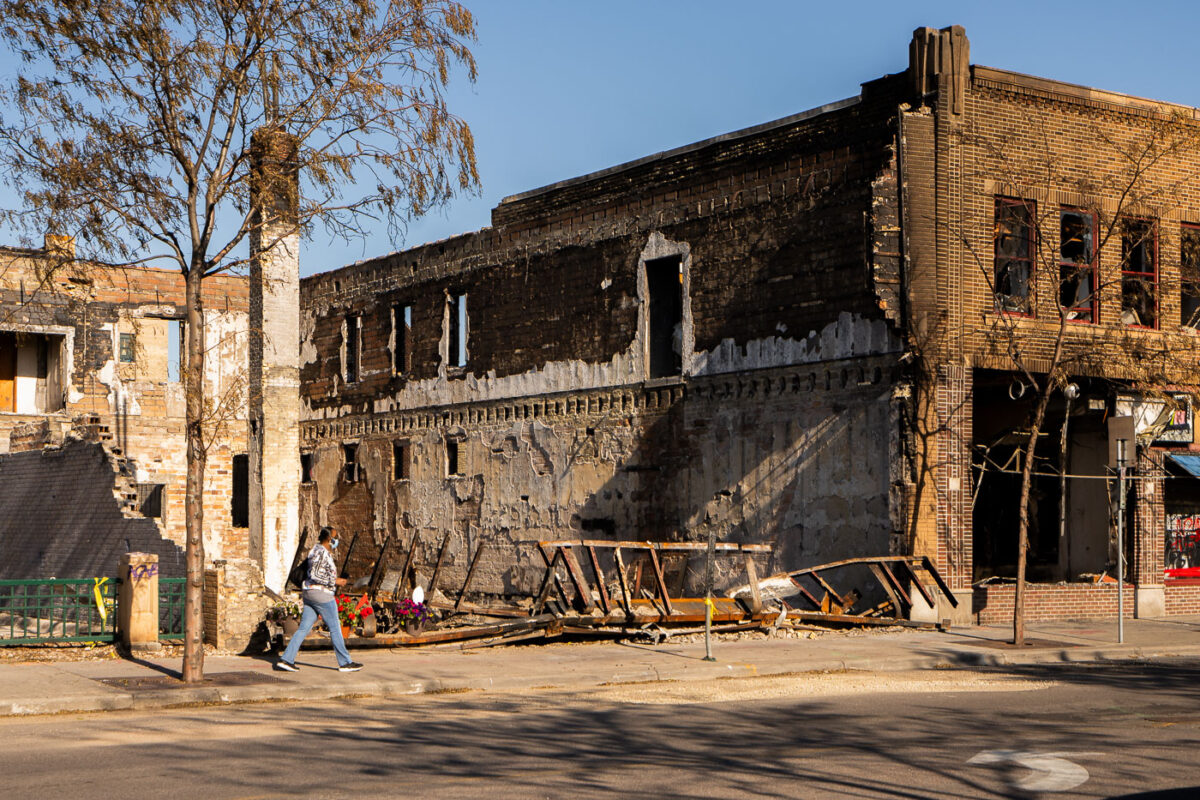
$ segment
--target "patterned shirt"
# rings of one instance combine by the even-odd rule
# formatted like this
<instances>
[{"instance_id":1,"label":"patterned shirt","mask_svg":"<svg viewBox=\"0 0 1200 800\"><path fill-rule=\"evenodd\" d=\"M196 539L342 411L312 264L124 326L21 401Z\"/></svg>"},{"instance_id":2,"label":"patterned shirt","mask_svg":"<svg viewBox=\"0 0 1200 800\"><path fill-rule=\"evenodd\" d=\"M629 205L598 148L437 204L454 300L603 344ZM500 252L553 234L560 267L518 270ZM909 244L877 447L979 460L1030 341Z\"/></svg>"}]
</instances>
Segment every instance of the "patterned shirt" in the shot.
<instances>
[{"instance_id":1,"label":"patterned shirt","mask_svg":"<svg viewBox=\"0 0 1200 800\"><path fill-rule=\"evenodd\" d=\"M337 575L335 562L329 550L321 544L313 547L308 556L308 578L305 583L304 589L311 588L315 586L326 588L331 592L336 590L336 581Z\"/></svg>"}]
</instances>

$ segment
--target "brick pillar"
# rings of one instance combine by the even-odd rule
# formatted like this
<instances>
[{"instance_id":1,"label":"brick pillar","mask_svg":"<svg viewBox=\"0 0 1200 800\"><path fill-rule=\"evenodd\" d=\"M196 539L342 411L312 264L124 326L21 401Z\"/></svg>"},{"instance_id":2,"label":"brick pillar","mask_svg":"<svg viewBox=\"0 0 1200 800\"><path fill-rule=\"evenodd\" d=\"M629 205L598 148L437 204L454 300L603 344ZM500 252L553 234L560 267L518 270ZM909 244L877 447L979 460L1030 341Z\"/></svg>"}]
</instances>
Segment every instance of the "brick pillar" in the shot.
<instances>
[{"instance_id":1,"label":"brick pillar","mask_svg":"<svg viewBox=\"0 0 1200 800\"><path fill-rule=\"evenodd\" d=\"M1134 494L1136 499L1132 537L1127 552L1131 553L1126 580L1135 584L1135 616L1140 617L1160 617L1165 615L1165 589L1163 580L1165 537L1164 481L1161 453L1143 450L1138 457Z\"/></svg>"},{"instance_id":2,"label":"brick pillar","mask_svg":"<svg viewBox=\"0 0 1200 800\"><path fill-rule=\"evenodd\" d=\"M295 163L297 140L285 133L260 130L253 135L253 174L250 198L257 210L256 229L251 233L249 438L250 496L250 557L261 569L266 586L282 591L298 537L299 472L299 287L297 207L298 183Z\"/></svg>"},{"instance_id":3,"label":"brick pillar","mask_svg":"<svg viewBox=\"0 0 1200 800\"><path fill-rule=\"evenodd\" d=\"M118 600L118 624L122 642L132 650L158 650L161 646L158 640L159 624L159 606L158 555L151 553L130 552L123 555L120 560L119 575L121 581Z\"/></svg>"}]
</instances>

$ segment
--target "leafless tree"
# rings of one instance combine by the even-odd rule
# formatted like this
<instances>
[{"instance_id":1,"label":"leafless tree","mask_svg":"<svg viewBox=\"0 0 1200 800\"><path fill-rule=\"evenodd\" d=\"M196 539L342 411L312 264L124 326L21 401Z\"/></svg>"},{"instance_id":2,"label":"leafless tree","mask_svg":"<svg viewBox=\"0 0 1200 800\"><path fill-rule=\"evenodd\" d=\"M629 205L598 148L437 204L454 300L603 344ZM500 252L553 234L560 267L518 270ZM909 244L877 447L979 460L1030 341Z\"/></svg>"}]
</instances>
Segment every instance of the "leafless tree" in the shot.
<instances>
[{"instance_id":1,"label":"leafless tree","mask_svg":"<svg viewBox=\"0 0 1200 800\"><path fill-rule=\"evenodd\" d=\"M473 142L468 125L448 110L444 92L456 71L474 80L474 22L467 8L448 0L5 0L0 35L23 64L0 99L0 165L17 205L0 211L0 221L33 235L45 229L76 236L81 260L108 266L164 263L181 271L186 285L187 593L184 681L202 680L201 595L204 562L202 497L208 438L205 431L202 278L246 265L254 236L267 251L290 234L319 226L348 239L382 223L399 235L406 220L477 184ZM269 180L277 191L290 184L253 169L254 144L285 142L286 163L264 167L301 178L279 226L278 192L251 192L252 182Z\"/></svg>"}]
</instances>

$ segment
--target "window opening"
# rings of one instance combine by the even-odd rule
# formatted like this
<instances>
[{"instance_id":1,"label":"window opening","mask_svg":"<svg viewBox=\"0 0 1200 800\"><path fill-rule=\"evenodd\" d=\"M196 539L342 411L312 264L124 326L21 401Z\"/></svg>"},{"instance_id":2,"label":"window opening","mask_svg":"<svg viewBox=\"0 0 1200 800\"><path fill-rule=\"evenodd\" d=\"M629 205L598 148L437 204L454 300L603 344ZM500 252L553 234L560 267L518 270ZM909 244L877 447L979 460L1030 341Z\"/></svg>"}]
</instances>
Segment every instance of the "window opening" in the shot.
<instances>
[{"instance_id":1,"label":"window opening","mask_svg":"<svg viewBox=\"0 0 1200 800\"><path fill-rule=\"evenodd\" d=\"M651 378L678 375L682 370L682 285L683 277L681 256L672 257L647 261L645 266L649 301L649 369Z\"/></svg>"},{"instance_id":2,"label":"window opening","mask_svg":"<svg viewBox=\"0 0 1200 800\"><path fill-rule=\"evenodd\" d=\"M65 337L61 335L24 332L0 331L0 411L28 414L40 414L58 411L64 407L63 368Z\"/></svg>"},{"instance_id":3,"label":"window opening","mask_svg":"<svg viewBox=\"0 0 1200 800\"><path fill-rule=\"evenodd\" d=\"M407 442L393 442L393 480L402 480L408 478L408 446Z\"/></svg>"},{"instance_id":4,"label":"window opening","mask_svg":"<svg viewBox=\"0 0 1200 800\"><path fill-rule=\"evenodd\" d=\"M144 517L162 519L162 499L164 484L156 483L137 483L137 499L139 511Z\"/></svg>"},{"instance_id":5,"label":"window opening","mask_svg":"<svg viewBox=\"0 0 1200 800\"><path fill-rule=\"evenodd\" d=\"M359 379L360 333L360 318L356 315L351 315L346 318L345 362L344 377L347 384L356 383Z\"/></svg>"},{"instance_id":6,"label":"window opening","mask_svg":"<svg viewBox=\"0 0 1200 800\"><path fill-rule=\"evenodd\" d=\"M1181 325L1200 329L1200 226L1184 224L1181 230L1181 254L1180 258L1181 274Z\"/></svg>"},{"instance_id":7,"label":"window opening","mask_svg":"<svg viewBox=\"0 0 1200 800\"><path fill-rule=\"evenodd\" d=\"M343 472L344 478L347 482L353 483L359 481L359 467L357 461L358 444L343 444L344 464L344 468Z\"/></svg>"},{"instance_id":8,"label":"window opening","mask_svg":"<svg viewBox=\"0 0 1200 800\"><path fill-rule=\"evenodd\" d=\"M399 375L407 373L410 368L411 323L412 309L411 305L398 305L392 307L392 320L394 335L393 366L393 373Z\"/></svg>"},{"instance_id":9,"label":"window opening","mask_svg":"<svg viewBox=\"0 0 1200 800\"><path fill-rule=\"evenodd\" d=\"M167 320L167 342L168 346L167 365L167 380L171 383L181 382L181 369L182 359L181 355L184 349L183 340L183 326L181 320Z\"/></svg>"},{"instance_id":10,"label":"window opening","mask_svg":"<svg viewBox=\"0 0 1200 800\"><path fill-rule=\"evenodd\" d=\"M249 528L249 459L248 454L237 454L232 457L231 525L236 528Z\"/></svg>"},{"instance_id":11,"label":"window opening","mask_svg":"<svg viewBox=\"0 0 1200 800\"><path fill-rule=\"evenodd\" d=\"M449 296L449 339L448 348L449 366L456 367L465 367L467 362L467 338L468 334L467 303L467 296L464 292Z\"/></svg>"},{"instance_id":12,"label":"window opening","mask_svg":"<svg viewBox=\"0 0 1200 800\"><path fill-rule=\"evenodd\" d=\"M1093 214L1077 209L1064 208L1060 212L1060 232L1059 255L1060 304L1067 319L1074 321L1092 323L1096 322L1096 266L1094 248L1096 220Z\"/></svg>"},{"instance_id":13,"label":"window opening","mask_svg":"<svg viewBox=\"0 0 1200 800\"><path fill-rule=\"evenodd\" d=\"M311 483L313 479L312 476L312 453L300 453L301 483Z\"/></svg>"},{"instance_id":14,"label":"window opening","mask_svg":"<svg viewBox=\"0 0 1200 800\"><path fill-rule=\"evenodd\" d=\"M997 310L1022 315L1032 315L1032 289L1034 277L1032 219L1035 208L1033 201L996 197L994 231L994 284L993 288Z\"/></svg>"},{"instance_id":15,"label":"window opening","mask_svg":"<svg viewBox=\"0 0 1200 800\"><path fill-rule=\"evenodd\" d=\"M1157 327L1157 247L1156 226L1149 220L1126 220L1122 226L1122 324L1150 328Z\"/></svg>"},{"instance_id":16,"label":"window opening","mask_svg":"<svg viewBox=\"0 0 1200 800\"><path fill-rule=\"evenodd\" d=\"M446 439L446 451L447 477L457 477L462 476L462 444L461 440L455 439Z\"/></svg>"},{"instance_id":17,"label":"window opening","mask_svg":"<svg viewBox=\"0 0 1200 800\"><path fill-rule=\"evenodd\" d=\"M135 334L131 333L119 333L119 359L120 363L134 363L135 359Z\"/></svg>"}]
</instances>

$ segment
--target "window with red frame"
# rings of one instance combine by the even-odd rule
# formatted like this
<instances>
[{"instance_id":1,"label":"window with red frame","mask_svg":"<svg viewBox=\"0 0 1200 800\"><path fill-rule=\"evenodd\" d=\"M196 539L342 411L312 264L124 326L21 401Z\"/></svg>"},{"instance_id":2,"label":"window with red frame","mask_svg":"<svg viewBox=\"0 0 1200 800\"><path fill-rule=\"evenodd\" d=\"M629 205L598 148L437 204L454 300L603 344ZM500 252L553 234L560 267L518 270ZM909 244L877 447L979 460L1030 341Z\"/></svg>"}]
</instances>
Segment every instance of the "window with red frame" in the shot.
<instances>
[{"instance_id":1,"label":"window with red frame","mask_svg":"<svg viewBox=\"0 0 1200 800\"><path fill-rule=\"evenodd\" d=\"M1095 215L1082 209L1062 208L1060 212L1059 272L1059 302L1067 319L1074 321L1092 323L1097 321L1097 295L1096 264L1094 247L1096 224Z\"/></svg>"},{"instance_id":2,"label":"window with red frame","mask_svg":"<svg viewBox=\"0 0 1200 800\"><path fill-rule=\"evenodd\" d=\"M1181 229L1180 277L1181 283L1181 325L1187 327L1200 328L1200 226L1185 223Z\"/></svg>"},{"instance_id":3,"label":"window with red frame","mask_svg":"<svg viewBox=\"0 0 1200 800\"><path fill-rule=\"evenodd\" d=\"M993 289L997 310L1024 315L1033 315L1032 299L1034 274L1032 221L1035 208L1033 201L1007 198L996 198L994 228L994 280Z\"/></svg>"},{"instance_id":4,"label":"window with red frame","mask_svg":"<svg viewBox=\"0 0 1200 800\"><path fill-rule=\"evenodd\" d=\"M1156 225L1150 220L1128 220L1122 223L1122 324L1155 329L1158 325L1158 269Z\"/></svg>"}]
</instances>

